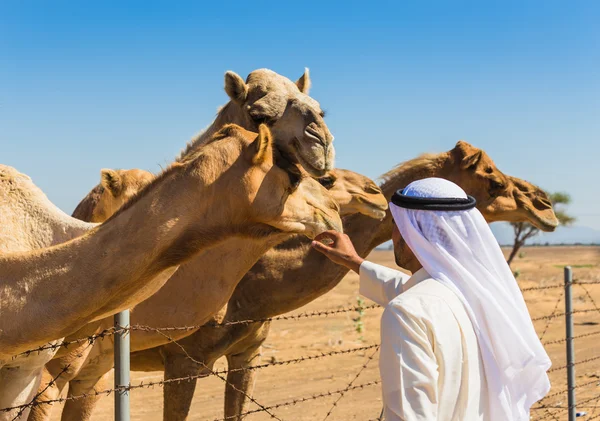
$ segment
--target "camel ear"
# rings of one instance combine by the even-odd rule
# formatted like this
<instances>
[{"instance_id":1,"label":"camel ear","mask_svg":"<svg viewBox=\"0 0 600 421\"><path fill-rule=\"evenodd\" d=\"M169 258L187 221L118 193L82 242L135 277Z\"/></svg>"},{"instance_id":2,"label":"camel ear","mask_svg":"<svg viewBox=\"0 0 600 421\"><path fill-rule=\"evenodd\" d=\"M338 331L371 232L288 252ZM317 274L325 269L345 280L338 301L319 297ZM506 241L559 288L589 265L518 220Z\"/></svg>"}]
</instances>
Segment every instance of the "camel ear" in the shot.
<instances>
[{"instance_id":1,"label":"camel ear","mask_svg":"<svg viewBox=\"0 0 600 421\"><path fill-rule=\"evenodd\" d=\"M299 90L303 93L308 95L311 86L311 82L308 68L305 68L304 73L299 79L295 82Z\"/></svg>"},{"instance_id":2,"label":"camel ear","mask_svg":"<svg viewBox=\"0 0 600 421\"><path fill-rule=\"evenodd\" d=\"M270 130L266 124L259 124L259 133L256 139L252 145L254 148L254 154L252 159L253 165L259 165L266 161L272 151L272 135Z\"/></svg>"},{"instance_id":3,"label":"camel ear","mask_svg":"<svg viewBox=\"0 0 600 421\"><path fill-rule=\"evenodd\" d=\"M114 197L118 196L121 192L123 187L122 181L122 177L114 170L110 169L101 169L101 185L111 193Z\"/></svg>"},{"instance_id":4,"label":"camel ear","mask_svg":"<svg viewBox=\"0 0 600 421\"><path fill-rule=\"evenodd\" d=\"M461 169L465 170L476 167L483 155L483 151L481 149L474 147L468 143L462 140L456 143L455 149L459 155Z\"/></svg>"},{"instance_id":5,"label":"camel ear","mask_svg":"<svg viewBox=\"0 0 600 421\"><path fill-rule=\"evenodd\" d=\"M247 97L248 88L245 82L239 75L232 71L227 71L225 74L225 90L231 100L239 104L244 103Z\"/></svg>"}]
</instances>

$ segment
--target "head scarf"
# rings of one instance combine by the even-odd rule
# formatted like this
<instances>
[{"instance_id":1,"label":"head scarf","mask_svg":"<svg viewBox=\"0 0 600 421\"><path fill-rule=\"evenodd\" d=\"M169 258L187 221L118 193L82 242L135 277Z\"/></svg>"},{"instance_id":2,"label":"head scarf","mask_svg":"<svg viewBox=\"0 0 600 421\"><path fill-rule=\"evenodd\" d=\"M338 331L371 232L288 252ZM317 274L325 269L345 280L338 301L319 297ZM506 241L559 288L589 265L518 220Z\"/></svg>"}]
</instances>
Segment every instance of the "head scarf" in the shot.
<instances>
[{"instance_id":1,"label":"head scarf","mask_svg":"<svg viewBox=\"0 0 600 421\"><path fill-rule=\"evenodd\" d=\"M548 393L551 386L546 372L552 364L537 335L522 294L496 240L481 213L474 206L476 202L457 185L447 180L436 178L429 178L413 182L395 195L389 207L402 236L421 264L431 277L450 288L461 300L472 322L478 341L487 383L490 421L529 421L530 406ZM419 200L428 206L418 206Z\"/></svg>"}]
</instances>

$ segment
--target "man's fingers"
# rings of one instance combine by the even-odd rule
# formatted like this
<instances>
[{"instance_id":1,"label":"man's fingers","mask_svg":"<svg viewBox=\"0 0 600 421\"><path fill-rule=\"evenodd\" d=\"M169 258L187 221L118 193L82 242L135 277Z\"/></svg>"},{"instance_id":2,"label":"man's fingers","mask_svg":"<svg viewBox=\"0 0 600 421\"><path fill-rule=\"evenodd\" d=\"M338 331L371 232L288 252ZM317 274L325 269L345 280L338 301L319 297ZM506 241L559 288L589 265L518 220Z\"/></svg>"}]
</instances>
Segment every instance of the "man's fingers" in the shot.
<instances>
[{"instance_id":1,"label":"man's fingers","mask_svg":"<svg viewBox=\"0 0 600 421\"><path fill-rule=\"evenodd\" d=\"M325 254L326 254L330 253L333 249L330 247L316 240L312 242L312 247L317 250Z\"/></svg>"},{"instance_id":2,"label":"man's fingers","mask_svg":"<svg viewBox=\"0 0 600 421\"><path fill-rule=\"evenodd\" d=\"M335 231L326 231L317 235L314 239L314 241L321 242L324 240L329 240L335 243L338 238L339 238L340 235L341 234Z\"/></svg>"}]
</instances>

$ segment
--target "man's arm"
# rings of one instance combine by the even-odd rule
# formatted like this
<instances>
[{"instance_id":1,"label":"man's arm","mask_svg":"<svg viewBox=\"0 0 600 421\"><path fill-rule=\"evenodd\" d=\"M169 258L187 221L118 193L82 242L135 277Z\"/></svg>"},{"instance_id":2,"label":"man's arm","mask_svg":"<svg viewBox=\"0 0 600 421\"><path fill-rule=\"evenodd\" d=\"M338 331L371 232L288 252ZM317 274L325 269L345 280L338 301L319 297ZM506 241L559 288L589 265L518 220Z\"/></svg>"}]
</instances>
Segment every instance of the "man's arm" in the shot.
<instances>
[{"instance_id":1,"label":"man's arm","mask_svg":"<svg viewBox=\"0 0 600 421\"><path fill-rule=\"evenodd\" d=\"M359 293L380 305L385 306L403 291L403 286L410 277L410 276L402 272L365 260L360 266L360 282Z\"/></svg>"},{"instance_id":2,"label":"man's arm","mask_svg":"<svg viewBox=\"0 0 600 421\"><path fill-rule=\"evenodd\" d=\"M429 339L426 326L422 320L395 307L387 307L382 316L381 330L380 370L386 417L386 421L402 421L419 420L428 421L437 419L438 405L438 364L433 351L433 347Z\"/></svg>"},{"instance_id":3,"label":"man's arm","mask_svg":"<svg viewBox=\"0 0 600 421\"><path fill-rule=\"evenodd\" d=\"M336 263L347 267L360 275L360 293L375 302L381 305L385 305L402 292L403 284L411 277L399 271L398 271L366 261L358 255L350 239L347 235L333 231L327 231L316 237L312 244L312 247L324 254L331 260ZM326 241L330 244L323 244L322 241Z\"/></svg>"}]
</instances>

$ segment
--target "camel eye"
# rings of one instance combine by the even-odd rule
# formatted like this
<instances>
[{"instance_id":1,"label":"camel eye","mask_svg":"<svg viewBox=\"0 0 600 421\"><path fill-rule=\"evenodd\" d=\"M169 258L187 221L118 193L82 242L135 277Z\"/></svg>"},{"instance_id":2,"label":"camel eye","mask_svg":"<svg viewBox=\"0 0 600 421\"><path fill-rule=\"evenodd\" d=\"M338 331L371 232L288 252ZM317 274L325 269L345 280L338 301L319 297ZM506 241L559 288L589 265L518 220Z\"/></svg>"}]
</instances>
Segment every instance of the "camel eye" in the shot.
<instances>
[{"instance_id":1,"label":"camel eye","mask_svg":"<svg viewBox=\"0 0 600 421\"><path fill-rule=\"evenodd\" d=\"M329 190L330 189L334 187L336 179L334 177L330 176L326 176L319 178L318 181L322 186Z\"/></svg>"},{"instance_id":2,"label":"camel eye","mask_svg":"<svg viewBox=\"0 0 600 421\"><path fill-rule=\"evenodd\" d=\"M499 190L504 189L505 185L503 183L493 179L490 179L490 186L492 190Z\"/></svg>"},{"instance_id":3,"label":"camel eye","mask_svg":"<svg viewBox=\"0 0 600 421\"><path fill-rule=\"evenodd\" d=\"M486 168L486 173L491 174L493 173L493 168L491 167Z\"/></svg>"}]
</instances>

